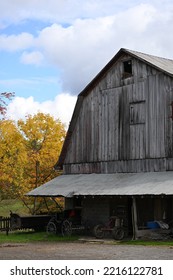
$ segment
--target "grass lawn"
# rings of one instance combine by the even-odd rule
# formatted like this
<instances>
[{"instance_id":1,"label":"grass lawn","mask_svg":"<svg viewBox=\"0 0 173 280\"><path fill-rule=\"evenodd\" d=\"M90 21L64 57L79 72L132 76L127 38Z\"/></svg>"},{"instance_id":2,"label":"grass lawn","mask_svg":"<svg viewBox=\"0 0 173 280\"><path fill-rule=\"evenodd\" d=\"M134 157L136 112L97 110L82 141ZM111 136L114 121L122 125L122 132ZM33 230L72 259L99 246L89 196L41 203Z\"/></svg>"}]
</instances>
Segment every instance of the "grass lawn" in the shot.
<instances>
[{"instance_id":1,"label":"grass lawn","mask_svg":"<svg viewBox=\"0 0 173 280\"><path fill-rule=\"evenodd\" d=\"M80 236L75 236L73 235L69 237L63 237L59 235L49 235L45 232L24 231L17 231L13 232L9 232L7 236L5 232L0 232L0 244L7 243L17 243L38 242L45 242L43 241L50 242L54 241L59 242L70 242L79 240ZM165 241L147 241L139 240L119 241L114 241L110 239L111 244L114 245L130 245L157 246L173 246L173 241L169 240ZM90 238L93 240L93 237Z\"/></svg>"},{"instance_id":2,"label":"grass lawn","mask_svg":"<svg viewBox=\"0 0 173 280\"><path fill-rule=\"evenodd\" d=\"M57 235L49 235L45 232L35 232L30 231L26 232L22 231L18 231L14 232L9 232L9 234L7 236L5 232L0 232L0 243L25 243L29 242L46 241L50 241L48 242L55 241L59 242L70 241L74 241L78 239L78 237L74 236L68 237L64 237Z\"/></svg>"},{"instance_id":3,"label":"grass lawn","mask_svg":"<svg viewBox=\"0 0 173 280\"><path fill-rule=\"evenodd\" d=\"M21 200L14 199L10 199L8 200L4 200L0 201L0 216L6 217L10 216L10 210L15 213L20 213L22 215L27 215L29 214L28 209L23 203Z\"/></svg>"}]
</instances>

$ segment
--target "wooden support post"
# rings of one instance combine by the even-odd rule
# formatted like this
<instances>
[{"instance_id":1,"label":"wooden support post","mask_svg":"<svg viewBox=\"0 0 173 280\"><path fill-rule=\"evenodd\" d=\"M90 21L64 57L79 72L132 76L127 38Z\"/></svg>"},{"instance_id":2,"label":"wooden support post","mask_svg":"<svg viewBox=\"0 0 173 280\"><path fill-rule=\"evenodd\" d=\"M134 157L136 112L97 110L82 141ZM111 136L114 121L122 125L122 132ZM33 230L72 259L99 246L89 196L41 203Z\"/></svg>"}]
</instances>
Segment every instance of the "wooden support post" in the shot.
<instances>
[{"instance_id":1,"label":"wooden support post","mask_svg":"<svg viewBox=\"0 0 173 280\"><path fill-rule=\"evenodd\" d=\"M136 203L136 199L133 195L132 200L132 217L133 233L133 240L136 240L137 238L138 229L137 222L137 212Z\"/></svg>"},{"instance_id":2,"label":"wooden support post","mask_svg":"<svg viewBox=\"0 0 173 280\"><path fill-rule=\"evenodd\" d=\"M49 213L49 209L45 196L44 198L44 202Z\"/></svg>"},{"instance_id":3,"label":"wooden support post","mask_svg":"<svg viewBox=\"0 0 173 280\"><path fill-rule=\"evenodd\" d=\"M34 197L34 204L33 213L32 214L34 215L36 211L36 201L37 197Z\"/></svg>"}]
</instances>

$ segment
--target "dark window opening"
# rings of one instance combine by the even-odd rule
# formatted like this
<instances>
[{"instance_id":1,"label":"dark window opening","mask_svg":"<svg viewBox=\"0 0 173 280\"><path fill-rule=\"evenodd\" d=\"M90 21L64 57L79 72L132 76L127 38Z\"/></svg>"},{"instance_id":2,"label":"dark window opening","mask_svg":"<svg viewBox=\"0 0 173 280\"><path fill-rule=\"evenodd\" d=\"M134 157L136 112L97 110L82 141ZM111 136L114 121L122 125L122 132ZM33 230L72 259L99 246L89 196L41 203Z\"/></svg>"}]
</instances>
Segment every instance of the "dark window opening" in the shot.
<instances>
[{"instance_id":1,"label":"dark window opening","mask_svg":"<svg viewBox=\"0 0 173 280\"><path fill-rule=\"evenodd\" d=\"M128 77L132 76L132 61L130 60L126 61L124 61L123 64L123 76L124 78L128 78Z\"/></svg>"},{"instance_id":2,"label":"dark window opening","mask_svg":"<svg viewBox=\"0 0 173 280\"><path fill-rule=\"evenodd\" d=\"M171 113L170 117L173 121L173 100L170 105L171 107L171 111L170 109Z\"/></svg>"}]
</instances>

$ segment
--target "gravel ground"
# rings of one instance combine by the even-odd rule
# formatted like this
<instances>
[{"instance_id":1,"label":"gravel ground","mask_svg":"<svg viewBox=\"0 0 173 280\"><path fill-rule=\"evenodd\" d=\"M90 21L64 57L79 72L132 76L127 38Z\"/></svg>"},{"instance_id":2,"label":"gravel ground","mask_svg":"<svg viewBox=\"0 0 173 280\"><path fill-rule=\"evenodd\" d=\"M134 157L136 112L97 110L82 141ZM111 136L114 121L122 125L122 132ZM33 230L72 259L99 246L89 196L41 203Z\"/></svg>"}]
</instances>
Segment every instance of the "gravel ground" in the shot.
<instances>
[{"instance_id":1,"label":"gravel ground","mask_svg":"<svg viewBox=\"0 0 173 280\"><path fill-rule=\"evenodd\" d=\"M120 260L173 260L173 246L160 246L122 245L114 245L110 243L104 242L102 243L89 241L87 242L79 241L77 242L48 242L42 242L19 244L0 244L0 260L11 260L9 259L18 260L46 260L50 259L55 260Z\"/></svg>"}]
</instances>

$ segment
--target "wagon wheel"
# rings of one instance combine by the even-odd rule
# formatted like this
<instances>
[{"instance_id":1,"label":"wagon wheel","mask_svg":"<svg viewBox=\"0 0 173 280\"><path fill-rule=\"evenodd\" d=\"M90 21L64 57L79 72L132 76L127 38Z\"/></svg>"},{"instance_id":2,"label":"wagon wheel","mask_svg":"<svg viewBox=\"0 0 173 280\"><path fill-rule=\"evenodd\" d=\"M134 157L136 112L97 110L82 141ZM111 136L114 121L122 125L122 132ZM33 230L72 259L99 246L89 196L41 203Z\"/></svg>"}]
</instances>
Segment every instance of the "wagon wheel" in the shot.
<instances>
[{"instance_id":1,"label":"wagon wheel","mask_svg":"<svg viewBox=\"0 0 173 280\"><path fill-rule=\"evenodd\" d=\"M72 228L71 223L67 220L65 220L62 222L61 229L62 236L71 236L72 232Z\"/></svg>"},{"instance_id":2,"label":"wagon wheel","mask_svg":"<svg viewBox=\"0 0 173 280\"><path fill-rule=\"evenodd\" d=\"M46 228L46 232L49 234L56 234L57 233L57 229L56 225L53 221L49 221Z\"/></svg>"},{"instance_id":3,"label":"wagon wheel","mask_svg":"<svg viewBox=\"0 0 173 280\"><path fill-rule=\"evenodd\" d=\"M104 236L103 225L101 224L99 224L95 226L94 229L94 234L96 238L103 238Z\"/></svg>"},{"instance_id":4,"label":"wagon wheel","mask_svg":"<svg viewBox=\"0 0 173 280\"><path fill-rule=\"evenodd\" d=\"M119 227L120 228L115 227L112 232L113 236L114 239L117 240L122 240L124 238L125 232L123 228Z\"/></svg>"}]
</instances>

